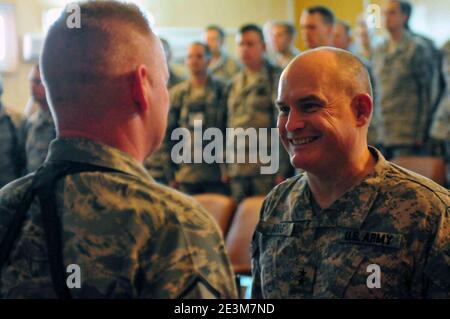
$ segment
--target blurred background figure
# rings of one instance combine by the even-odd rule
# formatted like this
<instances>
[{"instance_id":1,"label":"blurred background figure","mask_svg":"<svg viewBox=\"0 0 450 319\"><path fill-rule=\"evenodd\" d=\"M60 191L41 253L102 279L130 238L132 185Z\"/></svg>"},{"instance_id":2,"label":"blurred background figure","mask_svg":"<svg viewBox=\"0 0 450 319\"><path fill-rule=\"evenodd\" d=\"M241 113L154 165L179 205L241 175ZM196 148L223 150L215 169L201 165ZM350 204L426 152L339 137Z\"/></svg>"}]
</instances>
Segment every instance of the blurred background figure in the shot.
<instances>
[{"instance_id":1,"label":"blurred background figure","mask_svg":"<svg viewBox=\"0 0 450 319\"><path fill-rule=\"evenodd\" d=\"M405 27L408 16L401 4L402 2L394 0L389 0L384 8L385 24L389 37L375 49L372 59L375 73L381 94L380 99L379 129L378 134L383 143L385 155L388 159L402 155L420 155L425 153L425 145L427 137L427 128L431 116L430 85L432 70L430 66L428 50L426 46L409 32Z\"/></svg>"},{"instance_id":2,"label":"blurred background figure","mask_svg":"<svg viewBox=\"0 0 450 319\"><path fill-rule=\"evenodd\" d=\"M239 64L225 53L224 46L225 34L224 30L220 27L216 25L209 25L206 29L204 34L204 38L207 45L210 51L212 56L208 68L209 72L214 76L219 79L226 81L231 81L231 79L240 69Z\"/></svg>"},{"instance_id":3,"label":"blurred background figure","mask_svg":"<svg viewBox=\"0 0 450 319\"><path fill-rule=\"evenodd\" d=\"M305 46L311 49L323 46L333 46L333 30L335 22L335 17L333 11L326 7L320 6L314 6L304 10L301 15L300 22L302 37L305 42Z\"/></svg>"},{"instance_id":4,"label":"blurred background figure","mask_svg":"<svg viewBox=\"0 0 450 319\"><path fill-rule=\"evenodd\" d=\"M447 167L447 188L450 184L450 40L444 46L442 50L443 58L443 62L442 71L445 77L445 82L446 86L444 90L443 96L435 114L430 133L431 137L445 144L445 153L444 151Z\"/></svg>"},{"instance_id":5,"label":"blurred background figure","mask_svg":"<svg viewBox=\"0 0 450 319\"><path fill-rule=\"evenodd\" d=\"M373 97L373 113L375 114L372 118L369 128L368 133L368 141L369 145L378 147L380 143L378 138L377 131L378 122L377 122L379 110L379 100L377 92L377 87L376 82L377 82L373 73L372 66L369 60L363 56L356 52L356 50L353 44L352 29L349 23L343 20L337 20L334 29L333 33L334 39L333 37L334 46L341 49L349 51L356 55L363 63L368 71L370 79L372 85Z\"/></svg>"},{"instance_id":6,"label":"blurred background figure","mask_svg":"<svg viewBox=\"0 0 450 319\"><path fill-rule=\"evenodd\" d=\"M294 45L296 38L296 31L295 26L291 23L284 21L271 21L270 26L269 37L271 45L270 45L272 53L269 56L272 62L279 67L283 69L287 66L292 59L300 53L300 52Z\"/></svg>"},{"instance_id":7,"label":"blurred background figure","mask_svg":"<svg viewBox=\"0 0 450 319\"><path fill-rule=\"evenodd\" d=\"M1 98L3 94L3 83L0 75L0 188L17 178L22 177L25 164L25 157L24 150L19 137L19 130L23 123L23 117L18 113L9 108L5 107L2 102Z\"/></svg>"},{"instance_id":8,"label":"blurred background figure","mask_svg":"<svg viewBox=\"0 0 450 319\"><path fill-rule=\"evenodd\" d=\"M172 51L169 43L166 39L162 38L160 38L161 42L163 46L165 56L169 71L169 78L168 87L169 89L175 85L183 81L185 79L184 78L178 75L173 69L171 64L172 56Z\"/></svg>"},{"instance_id":9,"label":"blurred background figure","mask_svg":"<svg viewBox=\"0 0 450 319\"><path fill-rule=\"evenodd\" d=\"M170 99L171 107L169 115L169 127L167 136L171 135L173 129L180 127L188 129L192 138L196 129L205 130L209 128L219 128L225 137L226 121L226 86L223 82L208 74L207 68L211 58L211 53L205 44L195 41L188 49L186 64L189 71L189 79L175 86L170 92ZM170 179L171 185L188 194L197 194L210 192L217 193L227 193L225 186L222 182L222 176L225 172L225 166L215 162L208 164L204 158L201 163L194 163L193 157L195 153L203 154L203 148L211 141L205 141L198 146L193 137L185 148L190 148L191 163L176 164L171 160L172 166ZM169 145L173 146L179 142L170 141Z\"/></svg>"},{"instance_id":10,"label":"blurred background figure","mask_svg":"<svg viewBox=\"0 0 450 319\"><path fill-rule=\"evenodd\" d=\"M336 48L338 48L349 51L353 53L354 53L353 43L352 30L350 25L347 21L341 20L337 20L334 27L333 32L333 43Z\"/></svg>"},{"instance_id":11,"label":"blurred background figure","mask_svg":"<svg viewBox=\"0 0 450 319\"><path fill-rule=\"evenodd\" d=\"M34 103L38 106L38 110L30 115L30 116L26 121L22 133L23 142L25 146L26 156L26 170L28 173L36 171L46 159L49 145L52 140L56 137L56 133L54 121L48 105L45 88L41 80L41 77L39 65L34 65L30 73L29 77L31 92L31 96Z\"/></svg>"}]
</instances>

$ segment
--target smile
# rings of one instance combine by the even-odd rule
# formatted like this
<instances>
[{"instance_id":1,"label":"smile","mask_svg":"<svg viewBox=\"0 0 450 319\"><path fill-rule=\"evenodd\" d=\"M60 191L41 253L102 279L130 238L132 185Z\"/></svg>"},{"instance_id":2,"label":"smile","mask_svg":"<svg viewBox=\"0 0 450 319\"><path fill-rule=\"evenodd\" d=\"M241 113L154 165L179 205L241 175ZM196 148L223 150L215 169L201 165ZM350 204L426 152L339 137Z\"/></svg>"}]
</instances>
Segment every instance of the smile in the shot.
<instances>
[{"instance_id":1,"label":"smile","mask_svg":"<svg viewBox=\"0 0 450 319\"><path fill-rule=\"evenodd\" d=\"M318 137L305 137L301 138L297 138L289 139L290 144L294 145L292 146L297 146L309 144L313 142L318 139L320 138Z\"/></svg>"}]
</instances>

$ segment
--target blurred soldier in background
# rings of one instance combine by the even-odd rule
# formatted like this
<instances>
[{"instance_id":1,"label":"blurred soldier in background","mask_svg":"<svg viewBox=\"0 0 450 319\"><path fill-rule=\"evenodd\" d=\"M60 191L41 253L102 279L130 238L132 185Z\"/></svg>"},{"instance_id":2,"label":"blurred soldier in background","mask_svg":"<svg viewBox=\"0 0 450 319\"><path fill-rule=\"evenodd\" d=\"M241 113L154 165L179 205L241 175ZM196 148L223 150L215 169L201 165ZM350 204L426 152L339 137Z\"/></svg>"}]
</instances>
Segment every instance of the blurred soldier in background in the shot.
<instances>
[{"instance_id":1,"label":"blurred soldier in background","mask_svg":"<svg viewBox=\"0 0 450 319\"><path fill-rule=\"evenodd\" d=\"M27 119L25 124L21 133L26 153L26 169L28 173L36 171L44 161L47 155L49 144L56 136L55 125L49 108L43 83L42 84L39 65L35 65L31 70L29 78L30 82L32 99L38 106L38 110L35 112Z\"/></svg>"},{"instance_id":2,"label":"blurred soldier in background","mask_svg":"<svg viewBox=\"0 0 450 319\"><path fill-rule=\"evenodd\" d=\"M24 119L19 113L4 106L1 100L3 92L3 86L2 79L0 76L0 188L15 179L20 177L24 173L25 159L24 149L19 136L19 131L23 124Z\"/></svg>"},{"instance_id":3,"label":"blurred soldier in background","mask_svg":"<svg viewBox=\"0 0 450 319\"><path fill-rule=\"evenodd\" d=\"M301 52L295 48L296 30L294 25L288 22L284 21L272 21L270 24L270 28L269 32L271 47L273 52L270 56L271 61L276 65L282 69L284 69L294 57L298 55Z\"/></svg>"},{"instance_id":4,"label":"blurred soldier in background","mask_svg":"<svg viewBox=\"0 0 450 319\"><path fill-rule=\"evenodd\" d=\"M194 141L194 130L197 129L201 132L209 128L219 128L225 137L226 119L226 89L224 84L212 76L208 74L207 69L211 54L207 46L199 42L195 42L189 46L186 62L190 75L189 79L175 86L170 92L170 100L171 106L169 120L168 139L173 130L179 127L187 128L191 135L190 144L186 146L191 150L191 163L173 164L172 177L175 173L175 187L188 194L196 194L209 192L218 193L225 193L222 177L224 166L217 163L206 163L203 157L201 163L194 163L194 153L198 151L203 155L203 148L208 141L197 145ZM176 141L170 141L168 145L173 145Z\"/></svg>"},{"instance_id":5,"label":"blurred soldier in background","mask_svg":"<svg viewBox=\"0 0 450 319\"><path fill-rule=\"evenodd\" d=\"M430 67L428 50L424 44L411 35L409 31L404 28L407 17L401 6L399 1L391 0L387 4L385 10L385 22L389 37L386 41L377 47L373 55L374 72L377 79L380 95L380 118L376 119L379 128L378 135L383 144L385 155L388 159L401 155L423 154L427 135L427 126L431 115L430 102L430 82L432 71Z\"/></svg>"},{"instance_id":6,"label":"blurred soldier in background","mask_svg":"<svg viewBox=\"0 0 450 319\"><path fill-rule=\"evenodd\" d=\"M265 44L262 31L257 25L249 24L241 27L237 36L238 52L244 68L232 81L228 99L228 122L227 127L234 128L256 128L254 129L265 128L269 129L276 127L276 121L278 112L274 104L280 72L281 70L271 64L264 58ZM266 195L274 185L290 175L290 167L286 152L281 149L279 161L279 172L274 175L261 175L260 171L261 163L235 163L227 164L227 172L230 179L230 186L232 195L237 202L241 201L244 197L256 195ZM235 148L235 152L245 152L247 158L250 151L249 143L245 143L245 148ZM270 150L270 140L267 144Z\"/></svg>"},{"instance_id":7,"label":"blurred soldier in background","mask_svg":"<svg viewBox=\"0 0 450 319\"><path fill-rule=\"evenodd\" d=\"M310 49L316 48L322 46L333 46L333 30L335 22L335 17L333 12L329 8L321 6L316 6L305 9L302 13L300 19L301 31L302 37L306 47Z\"/></svg>"},{"instance_id":8,"label":"blurred soldier in background","mask_svg":"<svg viewBox=\"0 0 450 319\"><path fill-rule=\"evenodd\" d=\"M204 35L205 41L212 55L211 60L209 64L208 69L211 74L217 78L227 82L231 81L232 77L240 70L239 64L226 54L224 50L225 33L223 29L216 25L211 25L207 27Z\"/></svg>"}]
</instances>

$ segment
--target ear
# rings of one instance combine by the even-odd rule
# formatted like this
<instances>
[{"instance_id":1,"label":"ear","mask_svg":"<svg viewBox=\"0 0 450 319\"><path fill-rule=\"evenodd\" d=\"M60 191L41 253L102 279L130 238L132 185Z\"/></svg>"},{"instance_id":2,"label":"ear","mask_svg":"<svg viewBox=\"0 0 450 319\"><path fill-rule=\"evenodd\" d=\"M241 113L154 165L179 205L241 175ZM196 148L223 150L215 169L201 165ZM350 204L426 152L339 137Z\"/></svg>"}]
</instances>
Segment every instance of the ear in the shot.
<instances>
[{"instance_id":1,"label":"ear","mask_svg":"<svg viewBox=\"0 0 450 319\"><path fill-rule=\"evenodd\" d=\"M357 126L360 127L368 124L370 120L372 112L373 107L373 103L372 99L369 94L365 93L363 94L359 94L353 98L352 103L352 108L354 112L356 120Z\"/></svg>"},{"instance_id":2,"label":"ear","mask_svg":"<svg viewBox=\"0 0 450 319\"><path fill-rule=\"evenodd\" d=\"M147 67L144 65L140 65L133 73L133 78L132 97L136 108L138 113L144 112L150 107L149 102L148 96L150 88L150 86Z\"/></svg>"}]
</instances>

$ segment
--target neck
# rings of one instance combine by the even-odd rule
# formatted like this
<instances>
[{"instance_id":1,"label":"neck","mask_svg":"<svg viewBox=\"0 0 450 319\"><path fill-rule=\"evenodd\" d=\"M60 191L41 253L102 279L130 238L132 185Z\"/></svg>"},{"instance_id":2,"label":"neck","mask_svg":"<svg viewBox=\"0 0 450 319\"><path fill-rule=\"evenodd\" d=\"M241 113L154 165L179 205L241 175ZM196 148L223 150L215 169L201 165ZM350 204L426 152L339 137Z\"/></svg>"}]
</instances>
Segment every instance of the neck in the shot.
<instances>
[{"instance_id":1,"label":"neck","mask_svg":"<svg viewBox=\"0 0 450 319\"><path fill-rule=\"evenodd\" d=\"M191 81L192 85L198 87L205 86L207 81L207 74L205 71L205 73L194 75L191 76Z\"/></svg>"},{"instance_id":2,"label":"neck","mask_svg":"<svg viewBox=\"0 0 450 319\"><path fill-rule=\"evenodd\" d=\"M254 73L258 72L262 69L264 65L264 61L262 60L259 62L251 65L247 65L246 67L249 72Z\"/></svg>"},{"instance_id":3,"label":"neck","mask_svg":"<svg viewBox=\"0 0 450 319\"><path fill-rule=\"evenodd\" d=\"M58 138L84 138L116 148L129 155L141 163L142 163L148 154L144 150L147 142L142 139L145 134L131 123L133 120L125 122L126 124L122 121L119 123L114 124L109 120L106 119L102 121L84 121L79 119L71 120L67 120L58 122Z\"/></svg>"},{"instance_id":4,"label":"neck","mask_svg":"<svg viewBox=\"0 0 450 319\"><path fill-rule=\"evenodd\" d=\"M397 43L400 42L403 36L404 32L405 31L401 28L402 29L393 30L390 32L390 36L391 40Z\"/></svg>"},{"instance_id":5,"label":"neck","mask_svg":"<svg viewBox=\"0 0 450 319\"><path fill-rule=\"evenodd\" d=\"M333 170L328 172L322 171L318 174L307 172L308 180L309 185L316 201L322 208L327 208L347 191L362 181L373 169L376 163L374 158L366 146L365 151L363 151L355 157L342 162L338 167L333 167Z\"/></svg>"}]
</instances>

